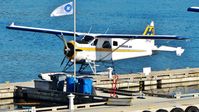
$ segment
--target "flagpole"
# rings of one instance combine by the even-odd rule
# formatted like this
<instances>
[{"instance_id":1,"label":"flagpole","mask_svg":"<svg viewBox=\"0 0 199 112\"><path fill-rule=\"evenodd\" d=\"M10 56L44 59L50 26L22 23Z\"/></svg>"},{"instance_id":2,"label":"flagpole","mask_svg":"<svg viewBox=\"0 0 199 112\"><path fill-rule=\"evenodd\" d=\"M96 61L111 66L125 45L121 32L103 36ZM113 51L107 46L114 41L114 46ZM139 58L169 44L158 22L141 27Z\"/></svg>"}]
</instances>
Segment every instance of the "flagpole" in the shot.
<instances>
[{"instance_id":1,"label":"flagpole","mask_svg":"<svg viewBox=\"0 0 199 112\"><path fill-rule=\"evenodd\" d=\"M74 0L74 77L76 77L76 44L75 46L76 42L76 0Z\"/></svg>"},{"instance_id":2,"label":"flagpole","mask_svg":"<svg viewBox=\"0 0 199 112\"><path fill-rule=\"evenodd\" d=\"M52 12L50 16L52 17L59 16L72 15L74 12L74 53L73 57L74 63L74 74L73 76L75 79L76 75L76 0L74 0L74 4L73 2L66 3L58 7ZM75 85L74 87L74 92L75 90Z\"/></svg>"}]
</instances>

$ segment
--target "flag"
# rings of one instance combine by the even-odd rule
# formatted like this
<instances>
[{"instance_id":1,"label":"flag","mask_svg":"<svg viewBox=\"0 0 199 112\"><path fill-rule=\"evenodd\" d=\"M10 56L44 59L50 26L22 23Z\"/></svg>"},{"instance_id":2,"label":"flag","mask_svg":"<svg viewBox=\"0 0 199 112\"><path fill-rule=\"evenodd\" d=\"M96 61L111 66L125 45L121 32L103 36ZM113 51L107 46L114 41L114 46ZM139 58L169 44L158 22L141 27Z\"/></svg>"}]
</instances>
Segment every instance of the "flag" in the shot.
<instances>
[{"instance_id":1,"label":"flag","mask_svg":"<svg viewBox=\"0 0 199 112\"><path fill-rule=\"evenodd\" d=\"M53 17L58 16L71 15L73 14L73 2L69 2L69 3L64 4L58 7L52 12L50 16Z\"/></svg>"}]
</instances>

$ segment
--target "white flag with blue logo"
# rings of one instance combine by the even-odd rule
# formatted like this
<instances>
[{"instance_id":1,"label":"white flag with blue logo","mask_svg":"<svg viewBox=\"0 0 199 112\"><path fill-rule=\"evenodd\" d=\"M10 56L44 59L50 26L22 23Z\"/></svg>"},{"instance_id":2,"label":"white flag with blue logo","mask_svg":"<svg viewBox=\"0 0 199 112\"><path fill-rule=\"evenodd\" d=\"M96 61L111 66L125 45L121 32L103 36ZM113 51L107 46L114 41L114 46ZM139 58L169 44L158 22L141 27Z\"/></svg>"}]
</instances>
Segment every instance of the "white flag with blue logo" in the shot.
<instances>
[{"instance_id":1,"label":"white flag with blue logo","mask_svg":"<svg viewBox=\"0 0 199 112\"><path fill-rule=\"evenodd\" d=\"M50 16L53 17L58 16L71 15L73 14L73 2L69 2L69 3L64 4L58 7L52 12Z\"/></svg>"}]
</instances>

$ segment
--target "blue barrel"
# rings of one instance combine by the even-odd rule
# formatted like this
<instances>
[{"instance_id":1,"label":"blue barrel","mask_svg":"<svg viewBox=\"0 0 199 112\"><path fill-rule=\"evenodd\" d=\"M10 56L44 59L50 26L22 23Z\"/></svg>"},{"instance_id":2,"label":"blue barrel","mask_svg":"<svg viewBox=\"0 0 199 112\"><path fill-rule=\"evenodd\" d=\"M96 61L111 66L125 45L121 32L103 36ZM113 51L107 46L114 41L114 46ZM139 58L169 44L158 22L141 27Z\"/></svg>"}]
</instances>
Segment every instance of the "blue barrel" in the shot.
<instances>
[{"instance_id":1,"label":"blue barrel","mask_svg":"<svg viewBox=\"0 0 199 112\"><path fill-rule=\"evenodd\" d=\"M79 78L78 80L80 84L79 87L79 93L90 94L92 94L92 83L93 83L92 79L88 78Z\"/></svg>"},{"instance_id":2,"label":"blue barrel","mask_svg":"<svg viewBox=\"0 0 199 112\"><path fill-rule=\"evenodd\" d=\"M78 91L79 93L83 93L83 87L84 81L83 83L83 78L78 78L79 86L78 87Z\"/></svg>"},{"instance_id":3,"label":"blue barrel","mask_svg":"<svg viewBox=\"0 0 199 112\"><path fill-rule=\"evenodd\" d=\"M74 92L75 80L75 78L73 77L67 77L66 82L67 80L67 92Z\"/></svg>"}]
</instances>

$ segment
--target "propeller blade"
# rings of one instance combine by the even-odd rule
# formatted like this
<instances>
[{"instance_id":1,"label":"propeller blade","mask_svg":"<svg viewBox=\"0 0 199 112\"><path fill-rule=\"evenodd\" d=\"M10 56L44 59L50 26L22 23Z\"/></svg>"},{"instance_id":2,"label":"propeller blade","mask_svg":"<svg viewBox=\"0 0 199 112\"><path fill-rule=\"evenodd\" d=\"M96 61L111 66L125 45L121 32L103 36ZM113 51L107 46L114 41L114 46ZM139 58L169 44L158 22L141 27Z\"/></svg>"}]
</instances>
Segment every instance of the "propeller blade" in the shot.
<instances>
[{"instance_id":1,"label":"propeller blade","mask_svg":"<svg viewBox=\"0 0 199 112\"><path fill-rule=\"evenodd\" d=\"M63 42L65 47L68 48L67 42L65 38L64 37L63 33L60 34L62 35L57 35Z\"/></svg>"},{"instance_id":2,"label":"propeller blade","mask_svg":"<svg viewBox=\"0 0 199 112\"><path fill-rule=\"evenodd\" d=\"M68 51L70 51L69 47L68 47L66 39L65 39L63 34L62 33L61 37L64 43L64 54L67 55L68 53Z\"/></svg>"},{"instance_id":3,"label":"propeller blade","mask_svg":"<svg viewBox=\"0 0 199 112\"><path fill-rule=\"evenodd\" d=\"M64 43L64 47L65 45L68 50L68 47L66 39L65 39L63 34L62 33L61 37Z\"/></svg>"},{"instance_id":4,"label":"propeller blade","mask_svg":"<svg viewBox=\"0 0 199 112\"><path fill-rule=\"evenodd\" d=\"M68 51L70 51L69 47L68 47L66 39L65 39L63 34L61 32L61 35L57 35L62 41L64 45L64 54L67 55L68 53Z\"/></svg>"}]
</instances>

